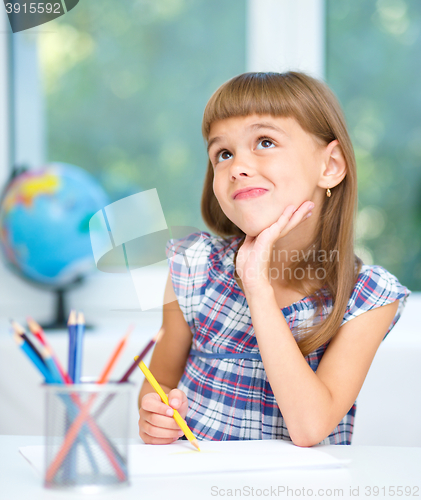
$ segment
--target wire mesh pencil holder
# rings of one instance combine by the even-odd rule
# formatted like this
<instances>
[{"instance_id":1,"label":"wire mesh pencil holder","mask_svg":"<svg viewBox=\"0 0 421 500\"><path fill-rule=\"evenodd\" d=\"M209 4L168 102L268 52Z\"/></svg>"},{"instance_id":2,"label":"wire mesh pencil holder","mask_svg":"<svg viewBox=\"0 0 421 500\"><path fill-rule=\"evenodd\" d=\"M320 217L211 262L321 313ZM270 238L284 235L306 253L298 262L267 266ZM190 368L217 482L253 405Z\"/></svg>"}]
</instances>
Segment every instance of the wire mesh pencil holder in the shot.
<instances>
[{"instance_id":1,"label":"wire mesh pencil holder","mask_svg":"<svg viewBox=\"0 0 421 500\"><path fill-rule=\"evenodd\" d=\"M74 385L44 384L46 405L45 452L45 461L46 469L44 484L45 488L75 489L84 493L97 493L110 488L129 485L128 472L128 434L132 384L128 383L109 383L105 384L83 383Z\"/></svg>"}]
</instances>

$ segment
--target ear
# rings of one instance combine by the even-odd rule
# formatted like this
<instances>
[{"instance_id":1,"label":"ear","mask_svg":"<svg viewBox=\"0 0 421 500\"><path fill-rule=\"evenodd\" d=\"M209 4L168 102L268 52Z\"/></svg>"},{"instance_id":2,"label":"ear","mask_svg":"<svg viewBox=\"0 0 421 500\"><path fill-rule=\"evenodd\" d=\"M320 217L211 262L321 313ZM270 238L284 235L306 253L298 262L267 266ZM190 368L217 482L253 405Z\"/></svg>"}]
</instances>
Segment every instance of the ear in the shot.
<instances>
[{"instance_id":1,"label":"ear","mask_svg":"<svg viewBox=\"0 0 421 500\"><path fill-rule=\"evenodd\" d=\"M343 180L347 172L347 164L341 147L337 139L327 145L323 154L323 164L321 169L321 173L318 186L324 189L335 187Z\"/></svg>"}]
</instances>

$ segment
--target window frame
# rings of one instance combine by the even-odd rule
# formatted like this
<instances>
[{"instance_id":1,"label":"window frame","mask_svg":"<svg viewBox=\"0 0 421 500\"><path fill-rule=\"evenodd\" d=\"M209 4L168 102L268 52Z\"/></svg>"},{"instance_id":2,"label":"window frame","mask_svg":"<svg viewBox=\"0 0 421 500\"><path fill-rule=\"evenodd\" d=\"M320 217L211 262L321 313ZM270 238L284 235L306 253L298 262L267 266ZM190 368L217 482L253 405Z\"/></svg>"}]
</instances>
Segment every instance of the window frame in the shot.
<instances>
[{"instance_id":1,"label":"window frame","mask_svg":"<svg viewBox=\"0 0 421 500\"><path fill-rule=\"evenodd\" d=\"M290 70L303 71L317 78L324 80L325 76L326 34L326 21L325 0L274 0L248 0L247 13L246 48L247 59L246 66L248 71L267 71L282 72Z\"/></svg>"},{"instance_id":2,"label":"window frame","mask_svg":"<svg viewBox=\"0 0 421 500\"><path fill-rule=\"evenodd\" d=\"M12 36L9 23L5 9L0 9L0 43L0 136L0 189L2 190L11 173L12 157L11 153L12 135L11 133L13 121L12 114L12 100L10 79L11 74L10 67L11 56L10 58L11 36Z\"/></svg>"}]
</instances>

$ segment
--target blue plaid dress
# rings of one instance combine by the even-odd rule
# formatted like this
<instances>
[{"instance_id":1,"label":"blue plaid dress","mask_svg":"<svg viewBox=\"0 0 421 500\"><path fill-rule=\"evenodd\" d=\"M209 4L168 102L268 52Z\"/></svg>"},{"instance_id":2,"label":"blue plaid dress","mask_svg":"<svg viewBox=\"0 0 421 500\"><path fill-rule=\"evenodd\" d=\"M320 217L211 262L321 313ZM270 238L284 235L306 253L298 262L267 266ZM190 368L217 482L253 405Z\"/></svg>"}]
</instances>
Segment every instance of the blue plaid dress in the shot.
<instances>
[{"instance_id":1,"label":"blue plaid dress","mask_svg":"<svg viewBox=\"0 0 421 500\"><path fill-rule=\"evenodd\" d=\"M279 439L291 440L286 426L265 373L245 296L234 279L234 255L242 238L237 237L225 239L203 232L193 234L178 240L169 240L166 249L173 286L182 312L193 334L192 346L186 366L178 387L186 393L189 401L189 409L186 420L189 426L198 439L224 440ZM400 284L396 278L382 267L364 265L349 301L342 324L373 308L399 300L399 307L387 334L400 317L410 291ZM312 317L317 305L314 298L306 297L282 309L285 319L291 329L299 325L311 325L324 319L332 310L332 300L327 290L321 288L323 307L318 317ZM335 429L321 444L351 444L356 403L352 407ZM328 343L305 357L311 368L316 371Z\"/></svg>"}]
</instances>

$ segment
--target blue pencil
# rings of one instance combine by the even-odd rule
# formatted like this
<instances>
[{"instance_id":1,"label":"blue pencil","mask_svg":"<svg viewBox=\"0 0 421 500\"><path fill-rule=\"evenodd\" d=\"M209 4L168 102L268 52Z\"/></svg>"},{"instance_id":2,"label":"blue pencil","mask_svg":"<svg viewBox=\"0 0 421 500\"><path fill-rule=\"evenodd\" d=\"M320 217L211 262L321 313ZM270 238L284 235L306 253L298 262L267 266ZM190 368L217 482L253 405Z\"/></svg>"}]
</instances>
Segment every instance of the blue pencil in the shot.
<instances>
[{"instance_id":1,"label":"blue pencil","mask_svg":"<svg viewBox=\"0 0 421 500\"><path fill-rule=\"evenodd\" d=\"M73 309L70 313L68 321L69 346L68 351L68 374L73 383L75 379L75 361L76 339L76 314Z\"/></svg>"},{"instance_id":2,"label":"blue pencil","mask_svg":"<svg viewBox=\"0 0 421 500\"><path fill-rule=\"evenodd\" d=\"M82 363L83 341L84 332L85 328L85 321L83 313L79 312L77 317L76 330L75 360L74 361L74 376L73 381L76 385L80 383Z\"/></svg>"},{"instance_id":3,"label":"blue pencil","mask_svg":"<svg viewBox=\"0 0 421 500\"><path fill-rule=\"evenodd\" d=\"M38 357L26 341L18 334L15 331L13 335L15 341L30 359L41 373L44 377L47 383L54 383L54 379L52 375L47 367Z\"/></svg>"},{"instance_id":4,"label":"blue pencil","mask_svg":"<svg viewBox=\"0 0 421 500\"><path fill-rule=\"evenodd\" d=\"M38 350L34 344L26 334L24 328L14 320L10 320L13 330L22 337L22 338L29 346L42 363L43 363L43 360L41 355Z\"/></svg>"},{"instance_id":5,"label":"blue pencil","mask_svg":"<svg viewBox=\"0 0 421 500\"><path fill-rule=\"evenodd\" d=\"M69 346L68 351L68 374L73 383L75 379L75 361L76 339L76 314L74 310L71 310L68 321ZM65 466L65 470L64 474L67 480L71 481L75 481L76 475L76 449L73 447L70 451L68 457L68 461ZM71 424L69 412L66 415L66 433Z\"/></svg>"},{"instance_id":6,"label":"blue pencil","mask_svg":"<svg viewBox=\"0 0 421 500\"><path fill-rule=\"evenodd\" d=\"M60 384L64 384L65 382L58 369L57 366L52 357L52 353L50 348L48 347L44 347L41 352L41 354L46 365L49 370L54 381L53 383Z\"/></svg>"}]
</instances>

